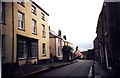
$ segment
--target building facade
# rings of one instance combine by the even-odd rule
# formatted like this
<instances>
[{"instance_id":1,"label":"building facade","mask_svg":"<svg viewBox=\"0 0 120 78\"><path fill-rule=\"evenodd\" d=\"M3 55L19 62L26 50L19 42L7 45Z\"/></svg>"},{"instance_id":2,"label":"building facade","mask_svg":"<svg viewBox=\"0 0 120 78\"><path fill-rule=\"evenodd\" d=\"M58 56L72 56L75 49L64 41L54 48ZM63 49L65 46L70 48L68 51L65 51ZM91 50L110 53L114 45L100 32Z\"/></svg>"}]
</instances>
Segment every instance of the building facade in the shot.
<instances>
[{"instance_id":1,"label":"building facade","mask_svg":"<svg viewBox=\"0 0 120 78\"><path fill-rule=\"evenodd\" d=\"M3 30L2 31L2 64L16 64L20 65L27 64L35 64L39 62L41 62L41 60L45 60L50 59L49 46L49 29L48 20L49 14L46 12L39 6L34 2L32 1L27 2L23 2L20 0L16 1L18 2L0 2L0 4L2 4L3 15L2 18L3 22L2 23Z\"/></svg>"},{"instance_id":2,"label":"building facade","mask_svg":"<svg viewBox=\"0 0 120 78\"><path fill-rule=\"evenodd\" d=\"M116 76L120 75L118 74L120 71L120 22L119 24L120 18L120 2L104 2L102 10L99 16L97 28L96 34L97 32L97 36L94 41L94 45L95 57L97 58L94 58L102 64L102 65L108 69L109 69L113 72L115 76Z\"/></svg>"},{"instance_id":3,"label":"building facade","mask_svg":"<svg viewBox=\"0 0 120 78\"><path fill-rule=\"evenodd\" d=\"M63 47L63 38L62 40L60 33L61 35L61 31L59 29L58 36L54 31L50 30L50 52L51 60L54 61L59 61L63 59L62 49Z\"/></svg>"}]
</instances>

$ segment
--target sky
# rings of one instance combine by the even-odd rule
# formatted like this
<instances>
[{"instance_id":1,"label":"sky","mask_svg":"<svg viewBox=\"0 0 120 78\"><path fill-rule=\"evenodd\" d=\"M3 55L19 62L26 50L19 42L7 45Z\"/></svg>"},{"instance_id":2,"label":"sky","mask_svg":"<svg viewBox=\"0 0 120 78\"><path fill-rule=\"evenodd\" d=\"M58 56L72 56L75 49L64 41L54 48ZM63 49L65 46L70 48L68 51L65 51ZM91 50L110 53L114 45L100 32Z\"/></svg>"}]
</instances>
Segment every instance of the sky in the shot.
<instances>
[{"instance_id":1,"label":"sky","mask_svg":"<svg viewBox=\"0 0 120 78\"><path fill-rule=\"evenodd\" d=\"M80 51L84 51L88 49L92 49L93 47L93 42L96 36L96 29L98 18L102 8L103 2L105 0L32 0L35 2L46 11L49 15L49 25L51 28L51 30L55 31L57 33L59 29L62 31L62 35L66 35L68 41L72 43L74 47L78 46Z\"/></svg>"}]
</instances>

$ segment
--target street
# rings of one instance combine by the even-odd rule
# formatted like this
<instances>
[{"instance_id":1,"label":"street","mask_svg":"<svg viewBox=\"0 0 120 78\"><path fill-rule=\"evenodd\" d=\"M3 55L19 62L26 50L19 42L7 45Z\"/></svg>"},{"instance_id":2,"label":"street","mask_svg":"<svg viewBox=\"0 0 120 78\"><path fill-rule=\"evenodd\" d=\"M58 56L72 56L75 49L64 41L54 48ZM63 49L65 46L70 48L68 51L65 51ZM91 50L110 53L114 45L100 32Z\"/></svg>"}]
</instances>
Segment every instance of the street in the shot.
<instances>
[{"instance_id":1,"label":"street","mask_svg":"<svg viewBox=\"0 0 120 78\"><path fill-rule=\"evenodd\" d=\"M54 70L49 71L49 72L44 73L38 76L38 77L45 76L63 76L61 77L68 76L75 76L82 77L80 76L88 77L90 69L92 62L87 60L78 60L78 62L76 63L61 67Z\"/></svg>"}]
</instances>

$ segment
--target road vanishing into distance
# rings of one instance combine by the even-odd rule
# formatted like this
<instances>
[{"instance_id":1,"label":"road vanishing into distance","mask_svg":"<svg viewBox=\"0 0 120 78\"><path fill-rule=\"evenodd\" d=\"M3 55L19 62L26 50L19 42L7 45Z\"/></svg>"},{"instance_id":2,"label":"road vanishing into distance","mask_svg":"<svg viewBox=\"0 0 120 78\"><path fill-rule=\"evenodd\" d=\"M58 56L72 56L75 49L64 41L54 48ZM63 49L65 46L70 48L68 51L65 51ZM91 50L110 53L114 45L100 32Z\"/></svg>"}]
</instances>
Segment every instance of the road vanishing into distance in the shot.
<instances>
[{"instance_id":1,"label":"road vanishing into distance","mask_svg":"<svg viewBox=\"0 0 120 78\"><path fill-rule=\"evenodd\" d=\"M79 60L77 61L79 62L75 63L65 66L61 67L47 72L39 75L38 78L44 77L43 78L46 76L47 77L51 77L49 76L54 77L61 77L59 76L64 77L68 77L69 75L69 77L73 76L82 77L88 77L89 75L90 68L92 64L92 61L88 60ZM36 76L35 78L37 78Z\"/></svg>"}]
</instances>

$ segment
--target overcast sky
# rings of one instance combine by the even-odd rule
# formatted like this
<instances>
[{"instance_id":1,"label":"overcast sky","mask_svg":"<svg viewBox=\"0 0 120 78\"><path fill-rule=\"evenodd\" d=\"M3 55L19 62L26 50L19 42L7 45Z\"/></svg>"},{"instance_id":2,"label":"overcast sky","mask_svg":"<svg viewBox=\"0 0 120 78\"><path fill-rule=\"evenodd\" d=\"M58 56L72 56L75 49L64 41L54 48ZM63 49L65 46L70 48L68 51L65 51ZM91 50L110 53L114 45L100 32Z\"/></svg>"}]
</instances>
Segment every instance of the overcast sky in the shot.
<instances>
[{"instance_id":1,"label":"overcast sky","mask_svg":"<svg viewBox=\"0 0 120 78\"><path fill-rule=\"evenodd\" d=\"M96 29L98 17L102 8L103 2L103 0L32 0L34 1L48 13L49 13L49 25L51 26L51 30L55 31L57 33L59 29L62 31L62 35L66 35L67 36L67 40L72 43L74 47L79 46L79 50L81 50L81 51L93 48L93 41L96 36Z\"/></svg>"}]
</instances>

